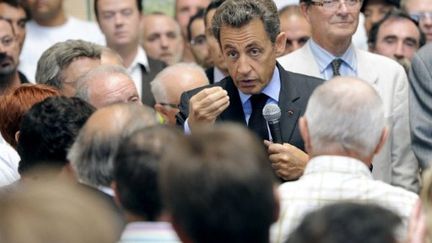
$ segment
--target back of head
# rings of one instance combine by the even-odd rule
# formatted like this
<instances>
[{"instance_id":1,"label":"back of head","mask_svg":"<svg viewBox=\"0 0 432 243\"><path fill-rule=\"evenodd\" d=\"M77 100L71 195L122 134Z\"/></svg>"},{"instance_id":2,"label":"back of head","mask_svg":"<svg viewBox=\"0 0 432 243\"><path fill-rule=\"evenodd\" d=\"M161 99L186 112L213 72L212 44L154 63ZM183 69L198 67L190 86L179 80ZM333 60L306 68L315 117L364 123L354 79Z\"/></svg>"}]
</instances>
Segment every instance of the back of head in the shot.
<instances>
[{"instance_id":1,"label":"back of head","mask_svg":"<svg viewBox=\"0 0 432 243\"><path fill-rule=\"evenodd\" d=\"M311 154L327 154L336 150L348 153L353 152L361 156L368 156L372 155L380 140L382 132L385 126L384 111L382 100L374 88L364 81L348 77L338 77L326 82L314 90L308 102L307 108L304 116L307 120L312 149Z\"/></svg>"},{"instance_id":2,"label":"back of head","mask_svg":"<svg viewBox=\"0 0 432 243\"><path fill-rule=\"evenodd\" d=\"M78 179L82 182L96 187L103 186L110 186L113 175L113 159L122 140L142 128L156 124L157 120L154 110L146 106L135 104L117 104L99 109L93 114L80 132L67 157L78 176Z\"/></svg>"},{"instance_id":3,"label":"back of head","mask_svg":"<svg viewBox=\"0 0 432 243\"><path fill-rule=\"evenodd\" d=\"M24 188L20 188L6 195L1 195L0 200L0 241L6 243L39 243L54 242L73 243L77 242L84 243L94 243L98 242L113 243L117 241L118 233L120 230L115 222L115 218L108 206L105 202L86 191L82 190L76 186L62 183L50 181L48 182L34 182L26 184Z\"/></svg>"},{"instance_id":4,"label":"back of head","mask_svg":"<svg viewBox=\"0 0 432 243\"><path fill-rule=\"evenodd\" d=\"M66 157L67 152L74 141L79 131L95 109L92 106L78 98L70 98L59 96L57 97L50 97L34 105L24 116L21 122L17 150L21 158L19 165L19 171L21 174L26 172L33 168L44 165L60 167L64 166L67 162Z\"/></svg>"},{"instance_id":5,"label":"back of head","mask_svg":"<svg viewBox=\"0 0 432 243\"><path fill-rule=\"evenodd\" d=\"M4 96L0 97L0 131L5 140L16 149L17 143L15 138L15 134L19 131L19 126L24 115L34 104L39 102L43 100L48 97L61 95L58 90L49 86L38 84L34 85L26 84L27 85L22 85L17 88Z\"/></svg>"},{"instance_id":6,"label":"back of head","mask_svg":"<svg viewBox=\"0 0 432 243\"><path fill-rule=\"evenodd\" d=\"M46 84L57 88L61 90L63 87L63 81L65 77L62 74L63 70L75 60L79 58L85 57L93 59L100 59L101 57L102 47L93 43L81 40L68 40L66 41L57 43L45 50L38 61L35 79L37 83Z\"/></svg>"},{"instance_id":7,"label":"back of head","mask_svg":"<svg viewBox=\"0 0 432 243\"><path fill-rule=\"evenodd\" d=\"M123 66L104 64L106 65L101 65L91 70L79 78L76 83L77 90L76 91L76 96L88 102L98 108L127 101L128 102L140 102L136 88L127 70Z\"/></svg>"},{"instance_id":8,"label":"back of head","mask_svg":"<svg viewBox=\"0 0 432 243\"><path fill-rule=\"evenodd\" d=\"M396 238L396 230L402 223L401 218L391 211L376 205L360 204L346 202L344 203L332 204L312 212L306 215L301 223L293 232L285 243L348 243L394 243L398 242Z\"/></svg>"},{"instance_id":9,"label":"back of head","mask_svg":"<svg viewBox=\"0 0 432 243\"><path fill-rule=\"evenodd\" d=\"M269 0L227 0L219 7L217 9L213 18L212 25L212 31L217 40L220 41L220 31L223 26L238 28L240 28L246 25L251 21L255 19L261 19L268 37L272 43L275 43L277 37L280 32L280 22L277 11L277 8L273 1Z\"/></svg>"},{"instance_id":10,"label":"back of head","mask_svg":"<svg viewBox=\"0 0 432 243\"><path fill-rule=\"evenodd\" d=\"M157 103L161 103L162 102L167 103L173 100L180 101L180 96L182 92L195 88L209 84L208 79L203 68L198 65L194 63L178 63L167 67L159 73L158 73L154 79L151 83L151 90L154 96ZM170 97L175 94L178 97Z\"/></svg>"},{"instance_id":11,"label":"back of head","mask_svg":"<svg viewBox=\"0 0 432 243\"><path fill-rule=\"evenodd\" d=\"M182 136L181 132L175 128L159 125L161 126L151 126L138 131L124 140L120 146L114 160L114 171L113 175L116 187L116 193L123 209L144 221L158 221L162 211L162 205L160 196L158 183L159 167L161 158L167 150L171 149L174 142Z\"/></svg>"},{"instance_id":12,"label":"back of head","mask_svg":"<svg viewBox=\"0 0 432 243\"><path fill-rule=\"evenodd\" d=\"M184 139L167 151L167 155L163 159L161 171L161 189L167 212L171 215L174 226L179 236L186 235L191 242L268 242L268 231L277 213L277 203L273 193L274 177L267 156L261 143L245 128L238 125L224 124L212 128L194 131L190 136Z\"/></svg>"}]
</instances>

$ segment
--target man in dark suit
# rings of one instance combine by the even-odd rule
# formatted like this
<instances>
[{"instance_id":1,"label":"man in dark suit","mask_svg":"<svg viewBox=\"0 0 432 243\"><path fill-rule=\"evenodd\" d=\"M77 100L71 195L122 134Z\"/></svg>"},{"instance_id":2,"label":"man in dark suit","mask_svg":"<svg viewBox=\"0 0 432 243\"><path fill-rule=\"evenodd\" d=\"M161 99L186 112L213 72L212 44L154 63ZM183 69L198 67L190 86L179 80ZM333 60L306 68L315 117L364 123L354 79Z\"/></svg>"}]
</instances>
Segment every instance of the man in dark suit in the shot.
<instances>
[{"instance_id":1,"label":"man in dark suit","mask_svg":"<svg viewBox=\"0 0 432 243\"><path fill-rule=\"evenodd\" d=\"M276 61L276 57L285 50L285 35L279 31L279 21L276 7L272 1L263 1L241 0L233 1L229 0L223 3L216 11L212 24L212 30L221 47L223 55L227 64L230 76L217 83L187 92L182 95L178 123L184 125L185 130L193 130L197 126L205 124L212 124L216 121L235 121L249 126L263 138L268 138L267 126L264 134L254 125L262 120L257 118L262 111L262 105L258 112L254 112L256 96L264 94L266 104L271 103L277 104L281 109L282 115L280 121L283 141L296 147L295 152L305 155L302 151L304 147L297 125L298 118L303 114L309 97L314 88L323 82L322 80L308 76L285 71Z\"/></svg>"},{"instance_id":2,"label":"man in dark suit","mask_svg":"<svg viewBox=\"0 0 432 243\"><path fill-rule=\"evenodd\" d=\"M143 48L139 45L140 35L140 24L142 16L142 5L141 0L95 0L94 5L95 15L101 30L105 36L107 46L116 51L122 57L124 64L132 78L136 86L143 103L152 107L155 103L154 98L151 92L149 83L154 79L155 75L161 71L166 65L159 61L149 58L146 54Z\"/></svg>"}]
</instances>

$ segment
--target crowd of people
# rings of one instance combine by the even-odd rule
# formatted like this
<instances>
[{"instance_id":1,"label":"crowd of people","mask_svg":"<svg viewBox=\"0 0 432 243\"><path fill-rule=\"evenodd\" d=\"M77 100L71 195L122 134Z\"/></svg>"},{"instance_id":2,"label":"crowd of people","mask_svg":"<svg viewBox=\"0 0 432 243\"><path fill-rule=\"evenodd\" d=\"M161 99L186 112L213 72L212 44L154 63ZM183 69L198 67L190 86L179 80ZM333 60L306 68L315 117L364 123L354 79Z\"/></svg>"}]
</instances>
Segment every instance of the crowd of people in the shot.
<instances>
[{"instance_id":1,"label":"crowd of people","mask_svg":"<svg viewBox=\"0 0 432 243\"><path fill-rule=\"evenodd\" d=\"M93 6L96 23L80 20L66 14L62 0L0 0L0 242L10 243L75 242L91 243L138 242L165 242L331 243L361 242L376 243L428 243L432 237L432 134L432 37L432 0L176 0L174 17L158 11L143 15L142 0L95 0Z\"/></svg>"}]
</instances>

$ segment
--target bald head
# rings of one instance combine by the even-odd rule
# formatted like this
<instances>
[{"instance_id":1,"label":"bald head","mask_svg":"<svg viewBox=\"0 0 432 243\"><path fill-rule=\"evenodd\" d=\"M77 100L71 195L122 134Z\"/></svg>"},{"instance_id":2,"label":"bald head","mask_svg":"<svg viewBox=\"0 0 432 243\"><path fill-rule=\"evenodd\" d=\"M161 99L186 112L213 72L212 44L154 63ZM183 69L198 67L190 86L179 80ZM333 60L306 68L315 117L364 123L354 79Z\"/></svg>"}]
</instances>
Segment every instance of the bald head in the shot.
<instances>
[{"instance_id":1,"label":"bald head","mask_svg":"<svg viewBox=\"0 0 432 243\"><path fill-rule=\"evenodd\" d=\"M95 186L109 186L112 179L112 162L118 147L122 140L138 130L148 126L155 125L157 122L156 114L152 108L143 105L133 104L115 104L97 110L88 120L80 132L76 140L68 154L68 158L78 176L79 180L87 184Z\"/></svg>"},{"instance_id":2,"label":"bald head","mask_svg":"<svg viewBox=\"0 0 432 243\"><path fill-rule=\"evenodd\" d=\"M99 108L113 104L120 103L140 103L140 101L136 87L126 70L122 66L108 65L102 65L92 70L80 78L77 82L77 96L85 100L97 108Z\"/></svg>"},{"instance_id":3,"label":"bald head","mask_svg":"<svg viewBox=\"0 0 432 243\"><path fill-rule=\"evenodd\" d=\"M159 73L151 83L151 89L156 101L155 109L165 117L170 124L175 124L175 115L178 111L177 106L180 102L180 97L183 92L209 84L208 79L203 69L196 64L190 63L179 63L164 69L164 70Z\"/></svg>"},{"instance_id":4,"label":"bald head","mask_svg":"<svg viewBox=\"0 0 432 243\"><path fill-rule=\"evenodd\" d=\"M313 155L336 154L350 155L354 154L364 157L371 157L379 144L385 127L384 111L382 101L376 90L366 82L355 78L345 77L338 77L324 83L317 88L310 97L306 111L301 123L302 136L305 135L304 131L306 126L308 135L307 142L305 142L308 152Z\"/></svg>"}]
</instances>

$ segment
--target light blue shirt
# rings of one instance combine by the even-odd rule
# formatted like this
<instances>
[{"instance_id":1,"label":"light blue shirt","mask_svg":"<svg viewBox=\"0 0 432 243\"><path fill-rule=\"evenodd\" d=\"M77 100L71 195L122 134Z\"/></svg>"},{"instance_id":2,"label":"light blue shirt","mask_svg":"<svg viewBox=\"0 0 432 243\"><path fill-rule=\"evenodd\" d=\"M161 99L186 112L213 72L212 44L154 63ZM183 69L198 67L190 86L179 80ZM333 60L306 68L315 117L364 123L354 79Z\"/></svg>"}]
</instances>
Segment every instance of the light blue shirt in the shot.
<instances>
[{"instance_id":1,"label":"light blue shirt","mask_svg":"<svg viewBox=\"0 0 432 243\"><path fill-rule=\"evenodd\" d=\"M279 71L277 67L275 66L272 77L269 83L266 85L262 91L262 93L266 94L269 97L266 103L267 104L273 103L274 104L278 104L279 100L279 95L281 87L281 84ZM243 109L245 116L245 122L248 123L250 117L252 112L252 109L250 99L251 95L249 94L245 94L239 90L238 90ZM184 131L186 134L190 134L191 130L188 124L188 117L184 124ZM271 137L271 135L269 132L269 137Z\"/></svg>"},{"instance_id":2,"label":"light blue shirt","mask_svg":"<svg viewBox=\"0 0 432 243\"><path fill-rule=\"evenodd\" d=\"M338 58L342 59L342 63L340 67L340 72L341 76L357 76L357 61L354 49L351 44L342 56L337 57L333 55L321 47L315 42L311 38L307 43L309 46L314 57L317 62L319 68L320 74L323 79L328 80L333 77L333 72L332 68L331 63L334 59Z\"/></svg>"},{"instance_id":3,"label":"light blue shirt","mask_svg":"<svg viewBox=\"0 0 432 243\"><path fill-rule=\"evenodd\" d=\"M274 104L278 104L279 98L280 88L281 90L280 76L279 71L277 67L275 67L272 77L270 81L261 92L262 93L266 94L269 98L266 103L267 104L273 103ZM247 125L252 112L252 107L250 99L251 95L249 94L245 94L238 90L243 109L245 116L245 120Z\"/></svg>"}]
</instances>

